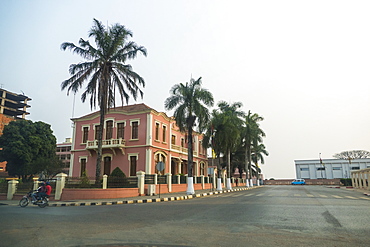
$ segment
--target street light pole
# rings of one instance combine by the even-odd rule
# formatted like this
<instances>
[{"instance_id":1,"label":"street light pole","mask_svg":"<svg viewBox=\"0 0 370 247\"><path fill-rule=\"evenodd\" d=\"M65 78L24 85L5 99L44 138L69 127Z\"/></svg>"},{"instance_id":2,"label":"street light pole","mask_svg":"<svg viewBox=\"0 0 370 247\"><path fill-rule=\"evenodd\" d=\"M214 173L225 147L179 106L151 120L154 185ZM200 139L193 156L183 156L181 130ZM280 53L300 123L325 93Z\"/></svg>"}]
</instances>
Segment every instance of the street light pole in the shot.
<instances>
[{"instance_id":1,"label":"street light pole","mask_svg":"<svg viewBox=\"0 0 370 247\"><path fill-rule=\"evenodd\" d=\"M324 167L321 157L321 153L319 153L320 165L321 163L322 167L321 170L322 180L323 178L323 169L322 168L324 168Z\"/></svg>"}]
</instances>

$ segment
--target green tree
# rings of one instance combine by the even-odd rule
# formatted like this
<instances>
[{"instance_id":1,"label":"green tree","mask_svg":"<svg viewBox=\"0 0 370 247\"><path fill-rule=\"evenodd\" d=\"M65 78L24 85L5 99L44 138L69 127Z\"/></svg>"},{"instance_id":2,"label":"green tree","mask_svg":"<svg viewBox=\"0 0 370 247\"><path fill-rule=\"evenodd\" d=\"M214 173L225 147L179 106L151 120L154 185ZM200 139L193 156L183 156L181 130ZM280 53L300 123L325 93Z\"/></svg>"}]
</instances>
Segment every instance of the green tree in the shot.
<instances>
[{"instance_id":1,"label":"green tree","mask_svg":"<svg viewBox=\"0 0 370 247\"><path fill-rule=\"evenodd\" d=\"M94 18L94 25L90 30L88 35L93 38L96 46L91 45L89 41L81 38L78 46L72 43L66 42L61 45L62 50L68 49L82 57L86 61L75 64L71 64L69 70L71 77L61 83L62 90L67 89L68 93L71 91L75 93L82 87L85 82L87 83L85 90L82 94L81 98L83 103L90 95L90 104L91 108L98 106L100 109L100 126L103 126L105 115L111 107L115 107L116 94L116 90L118 91L122 104L125 98L127 105L130 95L136 100L138 93L143 97L143 93L140 88L145 86L144 79L134 72L131 65L127 64L128 60L136 58L137 54L140 53L146 56L147 52L143 46L138 46L135 42L127 40L133 35L131 31L127 29L123 25L115 24L107 28L99 21ZM100 181L101 172L102 150L102 131L98 131L98 144L96 170L96 183Z\"/></svg>"},{"instance_id":2,"label":"green tree","mask_svg":"<svg viewBox=\"0 0 370 247\"><path fill-rule=\"evenodd\" d=\"M227 173L227 189L231 189L231 153L236 151L237 147L240 142L241 132L243 122L242 117L244 117L244 112L239 110L242 106L242 102L237 102L229 105L226 101L222 101L218 103L219 110L219 114L214 115L216 118L214 129L215 129L215 143L217 143L217 151L226 155Z\"/></svg>"},{"instance_id":3,"label":"green tree","mask_svg":"<svg viewBox=\"0 0 370 247\"><path fill-rule=\"evenodd\" d=\"M268 156L269 154L264 144L262 143L258 143L256 138L255 141L253 144L251 156L251 160L253 161L256 172L256 176L258 180L259 179L259 175L261 171L259 165L259 163L264 164L264 156Z\"/></svg>"},{"instance_id":4,"label":"green tree","mask_svg":"<svg viewBox=\"0 0 370 247\"><path fill-rule=\"evenodd\" d=\"M48 174L55 173L62 170L61 164L56 157L56 139L50 127L50 125L43 122L33 122L29 120L19 120L17 121L13 121L4 127L3 135L0 138L0 145L3 149L0 153L0 159L3 161L7 161L7 170L10 176L16 176L24 181L31 180L36 175L41 173Z\"/></svg>"},{"instance_id":5,"label":"green tree","mask_svg":"<svg viewBox=\"0 0 370 247\"><path fill-rule=\"evenodd\" d=\"M193 175L193 128L195 124L197 124L199 132L202 132L206 127L209 121L209 112L207 107L213 106L214 99L212 94L207 90L201 87L201 76L195 81L192 77L189 83L187 81L185 84L181 83L174 85L170 91L171 96L165 100L165 106L166 110L170 110L175 109L174 116L177 125L182 132L187 132L188 142L188 181L187 194L194 194Z\"/></svg>"},{"instance_id":6,"label":"green tree","mask_svg":"<svg viewBox=\"0 0 370 247\"><path fill-rule=\"evenodd\" d=\"M218 102L218 109L213 110L211 116L211 120L209 124L208 128L204 136L203 143L203 147L206 148L211 147L217 158L219 158L223 155L224 164L219 162L218 167L218 171L217 190L222 190L221 183L221 171L224 166L227 168L227 175L228 179L227 183L227 187L231 188L230 178L231 176L231 157L233 152L235 152L237 147L240 142L240 130L242 129L244 112L239 110L243 103L238 102L231 104L231 105L224 101ZM235 169L233 166L233 172Z\"/></svg>"},{"instance_id":7,"label":"green tree","mask_svg":"<svg viewBox=\"0 0 370 247\"><path fill-rule=\"evenodd\" d=\"M262 141L262 137L266 136L265 135L264 131L260 128L259 123L261 120L262 122L264 118L260 116L256 113L252 114L249 110L248 113L245 118L243 134L243 138L245 150L245 167L246 165L245 171L248 171L247 176L247 178L251 179L252 177L252 163L251 165L252 146L253 144L258 143Z\"/></svg>"}]
</instances>

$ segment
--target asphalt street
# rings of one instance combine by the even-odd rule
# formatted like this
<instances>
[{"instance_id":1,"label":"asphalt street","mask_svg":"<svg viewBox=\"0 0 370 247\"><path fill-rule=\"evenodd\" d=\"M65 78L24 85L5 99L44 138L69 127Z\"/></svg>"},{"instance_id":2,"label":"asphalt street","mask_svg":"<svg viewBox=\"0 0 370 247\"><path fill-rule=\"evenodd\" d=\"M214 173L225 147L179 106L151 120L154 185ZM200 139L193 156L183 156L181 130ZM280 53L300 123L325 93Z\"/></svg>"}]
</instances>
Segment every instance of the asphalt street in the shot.
<instances>
[{"instance_id":1,"label":"asphalt street","mask_svg":"<svg viewBox=\"0 0 370 247\"><path fill-rule=\"evenodd\" d=\"M355 190L334 189L321 186L266 186L260 188L200 197L189 200L181 200L153 203L136 203L130 204L75 207L48 207L44 209L33 206L22 208L10 205L0 206L0 233L1 239L0 246L42 246L46 245L63 246L230 246L370 246L370 198Z\"/></svg>"}]
</instances>

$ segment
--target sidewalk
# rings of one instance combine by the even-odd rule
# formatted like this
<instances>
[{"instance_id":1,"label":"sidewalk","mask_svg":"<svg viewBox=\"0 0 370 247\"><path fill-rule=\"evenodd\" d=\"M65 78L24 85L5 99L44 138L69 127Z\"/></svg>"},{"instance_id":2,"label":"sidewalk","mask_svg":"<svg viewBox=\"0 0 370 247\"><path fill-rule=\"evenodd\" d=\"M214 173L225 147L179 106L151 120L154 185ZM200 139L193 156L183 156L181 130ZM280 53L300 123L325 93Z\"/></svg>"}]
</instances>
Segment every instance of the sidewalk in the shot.
<instances>
[{"instance_id":1,"label":"sidewalk","mask_svg":"<svg viewBox=\"0 0 370 247\"><path fill-rule=\"evenodd\" d=\"M326 186L329 188L333 188L344 189L351 190L355 191L360 192L367 196L370 196L370 191L362 188L357 188L350 186Z\"/></svg>"},{"instance_id":2,"label":"sidewalk","mask_svg":"<svg viewBox=\"0 0 370 247\"><path fill-rule=\"evenodd\" d=\"M264 186L259 186L247 187L242 186L238 187L235 187L231 190L216 191L214 188L212 192L210 189L196 190L194 195L186 195L186 192L170 193L153 195L149 196L141 196L125 198L105 199L78 200L64 201L49 201L49 207L77 206L88 206L107 205L130 204L141 203L145 203L164 202L169 201L184 200L207 196L217 195L217 194L234 192L236 191L249 190L259 188ZM20 200L0 200L0 205L5 205L18 206Z\"/></svg>"}]
</instances>

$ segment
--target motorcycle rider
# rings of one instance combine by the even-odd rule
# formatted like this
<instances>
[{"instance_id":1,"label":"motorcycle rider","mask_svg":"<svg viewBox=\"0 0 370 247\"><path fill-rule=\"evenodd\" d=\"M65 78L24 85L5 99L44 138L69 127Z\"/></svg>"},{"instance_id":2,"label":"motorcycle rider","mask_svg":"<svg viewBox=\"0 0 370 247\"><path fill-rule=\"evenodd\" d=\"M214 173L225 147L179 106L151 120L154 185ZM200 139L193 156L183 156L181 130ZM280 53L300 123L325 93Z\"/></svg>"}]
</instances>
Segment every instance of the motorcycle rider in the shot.
<instances>
[{"instance_id":1,"label":"motorcycle rider","mask_svg":"<svg viewBox=\"0 0 370 247\"><path fill-rule=\"evenodd\" d=\"M32 202L35 202L36 200L40 200L45 193L46 191L46 185L44 181L42 181L40 186L37 190L37 192L32 194L33 199Z\"/></svg>"},{"instance_id":2,"label":"motorcycle rider","mask_svg":"<svg viewBox=\"0 0 370 247\"><path fill-rule=\"evenodd\" d=\"M46 182L46 189L45 193L47 197L49 197L51 193L52 189L51 184L50 186L50 182Z\"/></svg>"}]
</instances>

